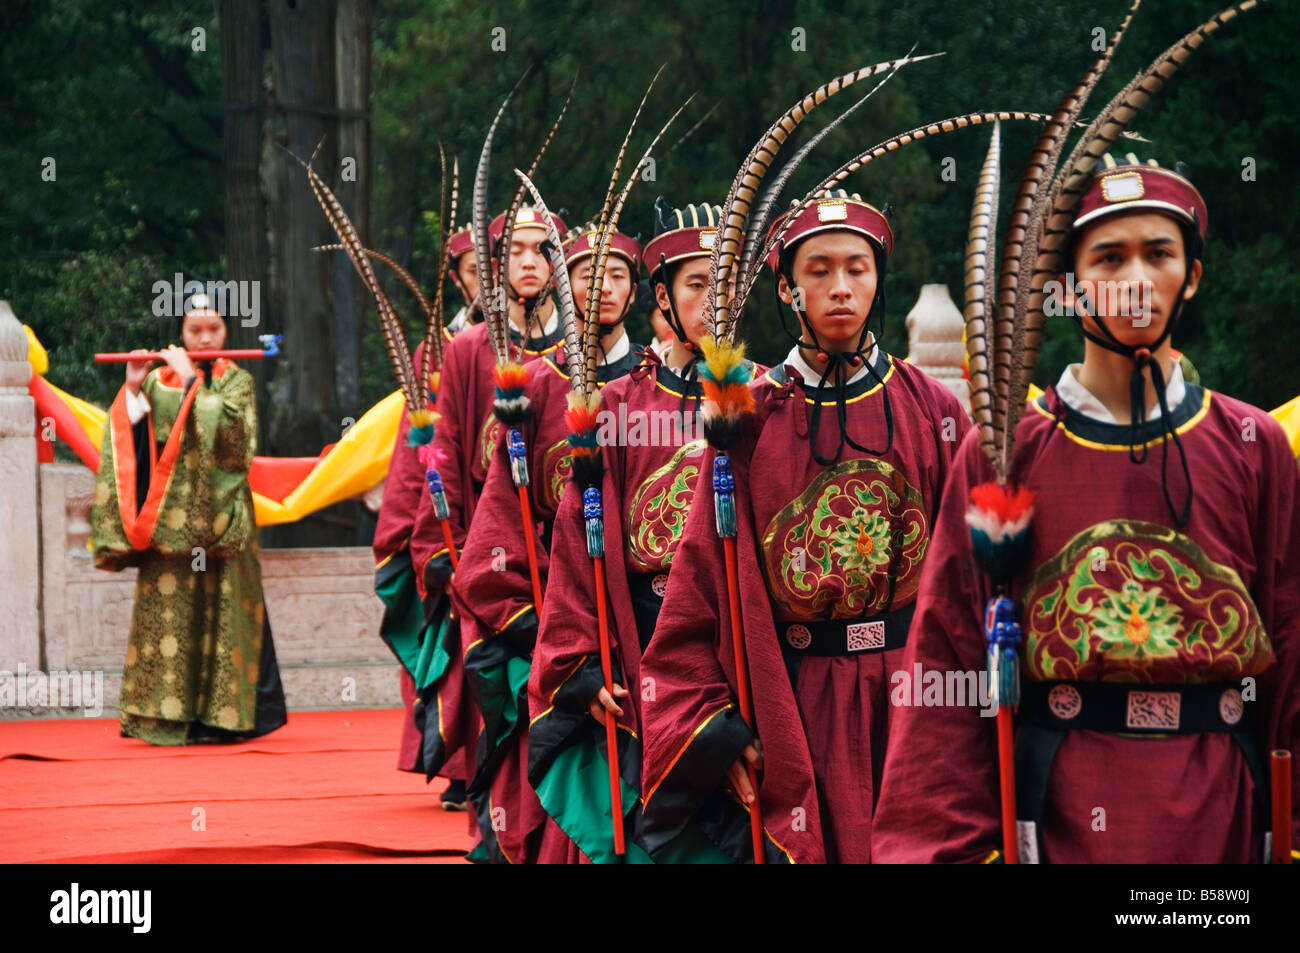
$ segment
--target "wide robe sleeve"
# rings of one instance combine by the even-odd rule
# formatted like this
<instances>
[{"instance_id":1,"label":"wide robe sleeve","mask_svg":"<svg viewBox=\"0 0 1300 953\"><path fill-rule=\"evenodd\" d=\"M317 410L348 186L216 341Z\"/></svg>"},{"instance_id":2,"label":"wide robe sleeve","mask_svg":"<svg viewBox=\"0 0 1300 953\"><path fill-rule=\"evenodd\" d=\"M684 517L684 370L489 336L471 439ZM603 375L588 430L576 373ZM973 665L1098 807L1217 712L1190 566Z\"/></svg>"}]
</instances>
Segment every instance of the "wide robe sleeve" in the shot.
<instances>
[{"instance_id":1,"label":"wide robe sleeve","mask_svg":"<svg viewBox=\"0 0 1300 953\"><path fill-rule=\"evenodd\" d=\"M519 494L511 477L507 440L501 439L498 444L468 532L452 586L453 605L460 618L464 669L483 717L487 756L480 760L480 776L491 777L497 763L519 732L525 729L528 715L527 686L529 662L537 632L538 618L532 591L525 533L533 534L541 579L545 579L548 565L546 549L536 537L536 526L523 526ZM533 521L549 519L554 515L544 510L538 491L542 478L544 449L536 439L536 421L546 413L546 389L535 385L535 376L527 388L534 416L522 428L528 454L530 480L529 493Z\"/></svg>"},{"instance_id":2,"label":"wide robe sleeve","mask_svg":"<svg viewBox=\"0 0 1300 953\"><path fill-rule=\"evenodd\" d=\"M926 707L910 704L911 680L919 672L982 672L985 666L985 643L980 621L988 589L974 564L965 516L971 487L994 476L979 446L977 430L970 430L961 445L946 484L923 573L901 673L896 673L891 683L891 703L894 707L880 795L873 824L872 859L884 863L976 862L994 859L1001 844L999 787L994 719L981 717L981 709L966 706Z\"/></svg>"},{"instance_id":3,"label":"wide robe sleeve","mask_svg":"<svg viewBox=\"0 0 1300 953\"><path fill-rule=\"evenodd\" d=\"M147 495L142 506L136 506L137 463L124 387L111 405L103 442L92 517L92 548L97 567L116 570L136 563L131 551L153 550L161 553L223 558L235 555L257 537L248 473L255 450L256 423L252 377L246 372L228 363L217 368L209 385L197 379L186 389L169 369L154 370L142 386L152 409L147 421L153 441Z\"/></svg>"},{"instance_id":4,"label":"wide robe sleeve","mask_svg":"<svg viewBox=\"0 0 1300 953\"><path fill-rule=\"evenodd\" d=\"M715 453L709 449L701 465L700 482L672 567L656 631L641 661L643 748L642 780L645 842L657 862L743 862L753 858L748 811L729 788L725 773L753 736L739 712L723 546L716 533L714 495L709 489ZM765 769L760 779L766 863L823 862L825 857L810 757L801 731L788 731L789 719L798 719L789 680L772 628L767 591L758 558L748 493L747 439L730 456L736 485L737 555L744 632L759 736L764 744Z\"/></svg>"},{"instance_id":5,"label":"wide robe sleeve","mask_svg":"<svg viewBox=\"0 0 1300 953\"><path fill-rule=\"evenodd\" d=\"M1268 417L1259 427L1265 464L1258 471L1260 507L1255 529L1257 574L1254 596L1265 631L1270 634L1276 663L1266 683L1264 699L1268 707L1265 751L1280 749L1290 751L1291 791L1300 791L1300 473L1283 429ZM1292 797L1292 832L1300 832L1300 798ZM1300 862L1300 844L1293 840L1292 862Z\"/></svg>"},{"instance_id":6,"label":"wide robe sleeve","mask_svg":"<svg viewBox=\"0 0 1300 953\"><path fill-rule=\"evenodd\" d=\"M603 686L593 560L588 555L581 488L569 482L554 522L545 604L530 673L529 779L547 812L593 862L614 862L608 751L605 727L590 716L589 703ZM616 447L606 448L602 494L608 622L613 680L629 690L630 697L619 702L625 713L616 719L622 807L629 860L648 861L649 857L635 840L639 811L638 675L640 648L628 585L621 528L622 502L617 487L622 485L620 458Z\"/></svg>"}]
</instances>

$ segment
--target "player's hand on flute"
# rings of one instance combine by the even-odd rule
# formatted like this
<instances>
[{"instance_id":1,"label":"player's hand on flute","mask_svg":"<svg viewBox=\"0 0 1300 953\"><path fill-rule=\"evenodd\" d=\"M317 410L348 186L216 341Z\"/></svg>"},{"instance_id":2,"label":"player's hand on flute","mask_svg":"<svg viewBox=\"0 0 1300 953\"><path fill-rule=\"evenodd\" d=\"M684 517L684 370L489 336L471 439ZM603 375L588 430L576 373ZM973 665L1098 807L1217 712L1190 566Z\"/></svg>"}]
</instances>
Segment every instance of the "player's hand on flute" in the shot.
<instances>
[{"instance_id":1,"label":"player's hand on flute","mask_svg":"<svg viewBox=\"0 0 1300 953\"><path fill-rule=\"evenodd\" d=\"M590 713L594 719L603 724L605 711L611 712L617 716L623 716L623 710L616 702L615 698L625 698L629 695L627 690L616 683L613 686L613 696L603 686L589 704Z\"/></svg>"},{"instance_id":2,"label":"player's hand on flute","mask_svg":"<svg viewBox=\"0 0 1300 953\"><path fill-rule=\"evenodd\" d=\"M196 371L185 349L177 345L170 345L160 352L163 359L173 370L183 382L197 376Z\"/></svg>"},{"instance_id":3,"label":"player's hand on flute","mask_svg":"<svg viewBox=\"0 0 1300 953\"><path fill-rule=\"evenodd\" d=\"M125 385L129 393L133 395L139 394L143 381L147 377L153 358L146 358L141 360L127 362L125 374ZM135 349L129 353L147 355L151 353L148 349Z\"/></svg>"},{"instance_id":4,"label":"player's hand on flute","mask_svg":"<svg viewBox=\"0 0 1300 953\"><path fill-rule=\"evenodd\" d=\"M762 745L760 740L756 739L743 748L742 757L737 759L729 768L727 774L728 782L744 804L751 804L755 801L756 792L750 781L746 762L756 770L761 770L763 765Z\"/></svg>"}]
</instances>

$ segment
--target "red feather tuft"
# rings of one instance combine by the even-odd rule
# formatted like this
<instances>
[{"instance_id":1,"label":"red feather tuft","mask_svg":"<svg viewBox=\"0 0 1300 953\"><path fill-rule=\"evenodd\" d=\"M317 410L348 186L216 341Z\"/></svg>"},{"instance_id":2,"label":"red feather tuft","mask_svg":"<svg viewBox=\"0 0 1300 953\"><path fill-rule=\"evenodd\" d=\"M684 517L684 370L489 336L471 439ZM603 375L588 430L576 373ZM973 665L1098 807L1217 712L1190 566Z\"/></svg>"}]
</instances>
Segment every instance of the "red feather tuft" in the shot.
<instances>
[{"instance_id":1,"label":"red feather tuft","mask_svg":"<svg viewBox=\"0 0 1300 953\"><path fill-rule=\"evenodd\" d=\"M1008 523L1013 522L1034 504L1035 494L1023 486L1017 487L1005 486L996 482L988 482L973 487L970 492L972 502L979 510L993 513L1002 521Z\"/></svg>"},{"instance_id":2,"label":"red feather tuft","mask_svg":"<svg viewBox=\"0 0 1300 953\"><path fill-rule=\"evenodd\" d=\"M565 421L571 433L578 434L598 429L598 410L579 405L580 406L570 406L565 413Z\"/></svg>"},{"instance_id":3,"label":"red feather tuft","mask_svg":"<svg viewBox=\"0 0 1300 953\"><path fill-rule=\"evenodd\" d=\"M499 364L493 369L495 385L503 390L522 389L527 385L528 377L526 369L518 363L511 362L504 364Z\"/></svg>"}]
</instances>

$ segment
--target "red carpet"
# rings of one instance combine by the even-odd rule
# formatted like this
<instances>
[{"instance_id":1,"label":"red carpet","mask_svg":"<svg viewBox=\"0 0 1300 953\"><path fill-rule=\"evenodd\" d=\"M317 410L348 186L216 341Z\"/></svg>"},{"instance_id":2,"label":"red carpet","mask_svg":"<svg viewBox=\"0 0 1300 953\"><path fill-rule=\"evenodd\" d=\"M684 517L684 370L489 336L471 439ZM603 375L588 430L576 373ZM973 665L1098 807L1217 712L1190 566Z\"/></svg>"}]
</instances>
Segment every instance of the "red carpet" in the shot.
<instances>
[{"instance_id":1,"label":"red carpet","mask_svg":"<svg viewBox=\"0 0 1300 953\"><path fill-rule=\"evenodd\" d=\"M440 778L427 786L422 776L395 770L402 715L401 709L290 713L288 725L266 737L234 745L200 745L169 749L119 737L117 719L0 722L0 862L175 863L461 862L470 845L466 814L442 811L437 795L447 784Z\"/></svg>"}]
</instances>

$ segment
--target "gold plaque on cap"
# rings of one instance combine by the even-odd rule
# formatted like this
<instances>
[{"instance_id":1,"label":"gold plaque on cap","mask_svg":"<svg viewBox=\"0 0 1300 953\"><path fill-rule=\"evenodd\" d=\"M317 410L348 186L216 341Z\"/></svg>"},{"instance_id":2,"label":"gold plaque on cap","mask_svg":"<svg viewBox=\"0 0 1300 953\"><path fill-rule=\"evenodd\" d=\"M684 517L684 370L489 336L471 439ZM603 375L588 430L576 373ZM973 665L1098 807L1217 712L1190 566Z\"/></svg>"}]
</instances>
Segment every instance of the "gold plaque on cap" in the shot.
<instances>
[{"instance_id":1,"label":"gold plaque on cap","mask_svg":"<svg viewBox=\"0 0 1300 953\"><path fill-rule=\"evenodd\" d=\"M596 233L590 233L586 236L587 240L588 248L595 249L598 247L598 241Z\"/></svg>"},{"instance_id":2,"label":"gold plaque on cap","mask_svg":"<svg viewBox=\"0 0 1300 953\"><path fill-rule=\"evenodd\" d=\"M699 234L699 244L701 249L713 249L717 235L717 229L710 229L708 230L702 230Z\"/></svg>"},{"instance_id":3,"label":"gold plaque on cap","mask_svg":"<svg viewBox=\"0 0 1300 953\"><path fill-rule=\"evenodd\" d=\"M517 216L516 223L532 223L536 221L535 213L531 210L520 210Z\"/></svg>"},{"instance_id":4,"label":"gold plaque on cap","mask_svg":"<svg viewBox=\"0 0 1300 953\"><path fill-rule=\"evenodd\" d=\"M1131 201L1142 197L1144 193L1144 185L1141 174L1137 172L1127 172L1120 174L1103 177L1101 184L1103 198L1109 202Z\"/></svg>"},{"instance_id":5,"label":"gold plaque on cap","mask_svg":"<svg viewBox=\"0 0 1300 953\"><path fill-rule=\"evenodd\" d=\"M818 218L819 222L842 221L847 220L847 203L843 200L827 200L818 203Z\"/></svg>"}]
</instances>

